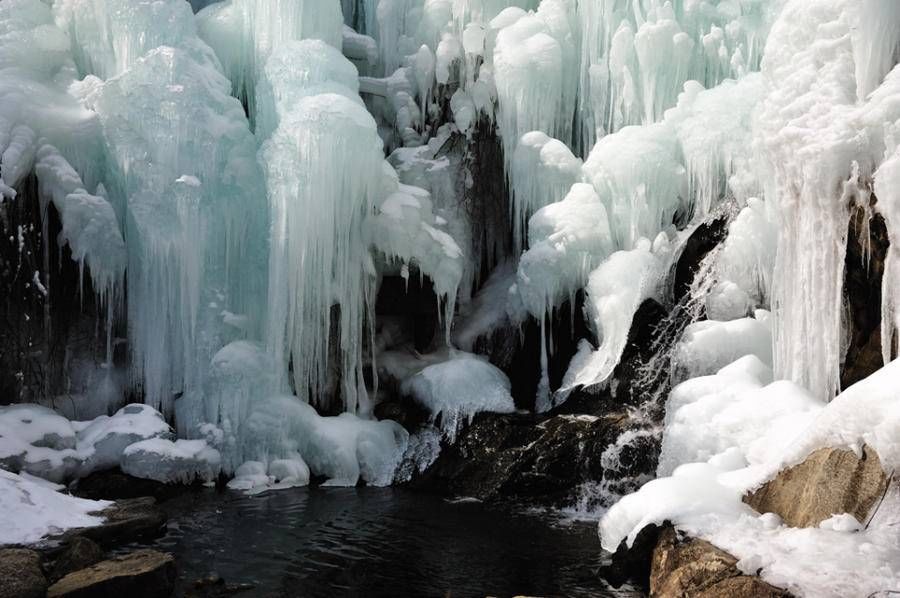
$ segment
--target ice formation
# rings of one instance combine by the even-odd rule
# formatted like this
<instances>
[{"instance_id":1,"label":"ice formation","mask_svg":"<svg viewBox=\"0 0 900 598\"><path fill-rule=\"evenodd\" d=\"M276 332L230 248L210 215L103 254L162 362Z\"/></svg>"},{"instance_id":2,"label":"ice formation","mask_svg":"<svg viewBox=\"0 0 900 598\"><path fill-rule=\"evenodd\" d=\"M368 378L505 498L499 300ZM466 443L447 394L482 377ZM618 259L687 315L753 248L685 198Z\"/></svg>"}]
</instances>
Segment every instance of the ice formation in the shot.
<instances>
[{"instance_id":1,"label":"ice formation","mask_svg":"<svg viewBox=\"0 0 900 598\"><path fill-rule=\"evenodd\" d=\"M515 405L510 392L510 383L505 374L486 360L472 354L456 352L447 361L426 367L405 381L403 390L410 395L429 412L432 422L440 418L440 428L449 442L453 443L463 424L471 421L475 414L486 411L504 413L515 412Z\"/></svg>"},{"instance_id":2,"label":"ice formation","mask_svg":"<svg viewBox=\"0 0 900 598\"><path fill-rule=\"evenodd\" d=\"M643 523L667 518L764 568L766 578L812 596L844 591L840 581L827 588L803 576L802 567L868 540L888 563L898 552L882 526L860 531L839 513L822 528L801 533L747 511L740 493L819 445L870 443L888 465L896 462L896 415L883 393L896 382L895 348L900 330L900 100L900 14L894 0L578 0L140 0L4 0L0 5L0 206L24 201L35 179L40 210L60 215L61 237L106 312L103 411L113 413L130 391L146 402L88 422L74 422L36 406L1 408L0 461L7 470L59 481L109 466L167 482L234 474L233 487L253 491L307 484L312 476L334 484L387 484L425 466L477 411L513 411L510 378L471 351L500 328L510 336L530 319L540 324L541 377L534 409L545 412L578 388L611 388L638 309L650 298L685 321L671 345L671 375L659 478L611 509L602 526L607 549L637 532ZM883 216L891 242L882 279L881 372L841 393L840 373L847 346L843 275L852 211ZM381 317L375 302L388 279L431 291L438 334L421 353L413 350L398 316ZM551 388L549 370L559 309L583 299L587 330L559 388ZM375 420L379 373L429 412L433 421L411 437L398 423ZM703 262L685 300L673 296L672 279L692 235L720 226L728 233ZM46 298L55 288L46 266L26 278ZM18 496L24 482L6 476L0 496ZM865 401L865 414L847 405Z\"/></svg>"}]
</instances>

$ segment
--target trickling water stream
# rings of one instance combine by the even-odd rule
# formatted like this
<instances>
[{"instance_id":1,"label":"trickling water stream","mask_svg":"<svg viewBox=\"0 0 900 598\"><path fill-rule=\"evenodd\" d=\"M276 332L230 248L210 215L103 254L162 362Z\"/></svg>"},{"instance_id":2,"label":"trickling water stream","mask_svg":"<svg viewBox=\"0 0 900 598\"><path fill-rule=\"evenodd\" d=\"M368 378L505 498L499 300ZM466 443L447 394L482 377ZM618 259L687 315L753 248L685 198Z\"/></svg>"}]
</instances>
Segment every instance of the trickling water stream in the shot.
<instances>
[{"instance_id":1,"label":"trickling water stream","mask_svg":"<svg viewBox=\"0 0 900 598\"><path fill-rule=\"evenodd\" d=\"M594 522L561 524L551 517L523 513L475 502L456 502L395 488L305 488L251 496L230 492L223 494L210 490L181 496L165 504L171 515L167 534L154 542L154 546L175 555L179 568L178 595L192 591L195 580L216 573L230 584L253 584L242 596L511 596L515 595L585 597L628 596L640 594L609 589L596 572L604 562Z\"/></svg>"}]
</instances>

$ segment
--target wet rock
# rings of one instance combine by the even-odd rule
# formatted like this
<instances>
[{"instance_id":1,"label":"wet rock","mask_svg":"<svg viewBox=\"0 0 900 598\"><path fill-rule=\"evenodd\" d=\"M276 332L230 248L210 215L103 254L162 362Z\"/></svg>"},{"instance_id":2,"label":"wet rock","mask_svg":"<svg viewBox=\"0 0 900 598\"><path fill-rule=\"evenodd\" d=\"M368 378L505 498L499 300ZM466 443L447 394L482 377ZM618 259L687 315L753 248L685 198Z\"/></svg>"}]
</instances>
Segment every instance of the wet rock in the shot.
<instances>
[{"instance_id":1,"label":"wet rock","mask_svg":"<svg viewBox=\"0 0 900 598\"><path fill-rule=\"evenodd\" d=\"M849 513L862 523L866 521L873 506L883 497L889 480L883 469L877 453L869 447L864 447L861 459L853 451L834 448L825 448L815 451L802 464L780 471L776 477L745 497L743 501L762 513L771 512L779 515L790 527L812 527L835 514Z\"/></svg>"},{"instance_id":2,"label":"wet rock","mask_svg":"<svg viewBox=\"0 0 900 598\"><path fill-rule=\"evenodd\" d=\"M476 417L472 425L463 432L455 445L444 448L435 462L411 483L415 487L453 495L474 497L484 500L507 499L526 499L533 502L558 506L574 502L574 493L582 482L601 480L603 476L602 453L628 425L628 417L620 412L602 417L586 415L558 415L542 419L524 415L482 414Z\"/></svg>"},{"instance_id":3,"label":"wet rock","mask_svg":"<svg viewBox=\"0 0 900 598\"><path fill-rule=\"evenodd\" d=\"M631 547L623 541L611 556L610 563L602 568L600 572L600 577L607 581L614 587L619 587L626 583L630 582L646 591L650 589L651 561L661 533L665 527L651 524L644 527L637 535Z\"/></svg>"},{"instance_id":4,"label":"wet rock","mask_svg":"<svg viewBox=\"0 0 900 598\"><path fill-rule=\"evenodd\" d=\"M42 598L46 592L48 584L41 568L41 561L40 556L37 552L26 549L0 549L0 598Z\"/></svg>"},{"instance_id":5,"label":"wet rock","mask_svg":"<svg viewBox=\"0 0 900 598\"><path fill-rule=\"evenodd\" d=\"M661 598L784 598L790 596L786 591L766 583L756 576L745 575L736 567L737 559L706 541L690 538L680 539L672 527L666 527L660 534L652 556L650 579L650 596Z\"/></svg>"},{"instance_id":6,"label":"wet rock","mask_svg":"<svg viewBox=\"0 0 900 598\"><path fill-rule=\"evenodd\" d=\"M81 528L69 531L62 536L65 541L77 536L87 537L103 546L108 546L126 543L141 539L153 538L162 534L166 528L166 515L156 504L152 496L118 501L97 514L105 518L104 523L95 527Z\"/></svg>"},{"instance_id":7,"label":"wet rock","mask_svg":"<svg viewBox=\"0 0 900 598\"><path fill-rule=\"evenodd\" d=\"M728 231L728 220L723 217L701 223L691 234L689 238L685 243L674 268L673 295L674 303L680 301L690 288L696 273L702 261L710 251L726 238Z\"/></svg>"},{"instance_id":8,"label":"wet rock","mask_svg":"<svg viewBox=\"0 0 900 598\"><path fill-rule=\"evenodd\" d=\"M83 569L103 560L103 551L98 544L87 538L75 535L55 559L49 569L48 577L52 583L71 573Z\"/></svg>"},{"instance_id":9,"label":"wet rock","mask_svg":"<svg viewBox=\"0 0 900 598\"><path fill-rule=\"evenodd\" d=\"M69 574L51 586L47 593L48 598L64 597L69 598L81 598L111 596L126 596L130 598L158 598L170 596L173 592L176 573L174 560L171 555L148 549L143 549L127 555L100 562L90 567Z\"/></svg>"},{"instance_id":10,"label":"wet rock","mask_svg":"<svg viewBox=\"0 0 900 598\"><path fill-rule=\"evenodd\" d=\"M192 486L179 484L166 484L152 480L139 478L125 474L119 468L96 472L78 480L70 489L74 495L94 500L118 500L152 496L158 501L167 500L190 490Z\"/></svg>"}]
</instances>

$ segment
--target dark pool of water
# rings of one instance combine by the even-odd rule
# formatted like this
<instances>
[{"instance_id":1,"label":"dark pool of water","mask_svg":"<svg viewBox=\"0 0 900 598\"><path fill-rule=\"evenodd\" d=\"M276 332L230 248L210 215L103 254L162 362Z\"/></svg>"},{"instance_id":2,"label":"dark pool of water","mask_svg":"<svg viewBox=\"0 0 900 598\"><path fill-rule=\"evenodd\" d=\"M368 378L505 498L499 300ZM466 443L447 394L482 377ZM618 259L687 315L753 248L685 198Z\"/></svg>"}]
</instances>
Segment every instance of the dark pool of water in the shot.
<instances>
[{"instance_id":1,"label":"dark pool of water","mask_svg":"<svg viewBox=\"0 0 900 598\"><path fill-rule=\"evenodd\" d=\"M450 502L440 498L392 488L302 488L268 493L251 497L232 492L222 493L211 490L179 497L165 504L171 515L168 533L152 545L174 554L179 565L179 593L191 592L194 581L214 572L228 582L254 585L240 596L434 596L447 597L532 595L537 596L613 596L632 595L610 590L595 572L604 561L594 523L561 524L551 517L471 502Z\"/></svg>"}]
</instances>

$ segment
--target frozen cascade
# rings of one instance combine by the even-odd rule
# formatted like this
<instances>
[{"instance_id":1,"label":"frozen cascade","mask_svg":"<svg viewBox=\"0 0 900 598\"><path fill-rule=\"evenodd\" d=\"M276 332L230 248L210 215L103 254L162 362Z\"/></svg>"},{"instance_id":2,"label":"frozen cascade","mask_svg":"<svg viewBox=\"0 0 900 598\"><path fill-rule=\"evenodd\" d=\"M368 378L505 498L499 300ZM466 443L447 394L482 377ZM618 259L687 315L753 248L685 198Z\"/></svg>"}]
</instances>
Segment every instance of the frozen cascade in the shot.
<instances>
[{"instance_id":1,"label":"frozen cascade","mask_svg":"<svg viewBox=\"0 0 900 598\"><path fill-rule=\"evenodd\" d=\"M810 3L792 2L786 6L769 39L762 69L771 90L764 99L759 114L758 144L763 147L772 173L767 194L778 201L779 245L773 282L775 363L776 376L794 380L819 396L833 397L838 390L842 345L842 283L850 205L868 208L871 192L871 176L886 151L886 135L900 118L900 106L896 100L900 76L896 68L890 73L879 73L885 81L861 103L857 94L857 74L852 27L862 8L824 0ZM819 338L818 343L807 343L812 334ZM888 35L884 41L895 43Z\"/></svg>"},{"instance_id":2,"label":"frozen cascade","mask_svg":"<svg viewBox=\"0 0 900 598\"><path fill-rule=\"evenodd\" d=\"M75 0L54 6L59 19L67 19L73 45L83 57L82 67L110 77L106 82L88 75L81 91L85 104L99 115L108 154L107 188L124 220L128 254L128 320L134 382L143 389L147 403L172 413L174 395L183 394L186 405L196 406L212 355L237 331L224 324L222 310L240 314L260 300L261 280L254 273L265 253L245 240L260 237L262 221L260 175L254 158L256 146L239 103L229 95L230 84L217 70L218 61L206 45L195 34L190 9L178 2L117 6L113 0ZM88 15L110 16L102 35ZM139 11L141 30L135 31L129 13ZM147 47L155 40L171 42L173 46ZM171 19L181 23L178 29L166 28ZM177 15L187 10L187 24ZM171 16L157 21L161 13Z\"/></svg>"},{"instance_id":3,"label":"frozen cascade","mask_svg":"<svg viewBox=\"0 0 900 598\"><path fill-rule=\"evenodd\" d=\"M340 50L342 42L343 22L340 5L337 1L305 0L229 0L210 5L197 14L197 22L200 35L206 43L213 48L232 84L235 96L248 104L250 108L251 121L255 118L256 84L262 73L269 55L285 42L310 38L319 39Z\"/></svg>"},{"instance_id":4,"label":"frozen cascade","mask_svg":"<svg viewBox=\"0 0 900 598\"><path fill-rule=\"evenodd\" d=\"M332 304L339 305L335 324L340 338L341 368L341 394L347 411L368 410L362 367L364 321L374 299L373 273L364 226L379 197L383 158L381 141L377 134L376 124L354 89L331 83L323 90L317 87L315 77L305 74L329 72L320 62L347 61L336 51L314 41L288 43L276 49L267 63L258 105L274 108L275 114L264 114L262 120L278 124L260 149L260 158L265 167L272 222L272 235L269 268L269 316L266 336L276 364L293 364L294 389L302 399L323 402L329 381L328 360L332 329ZM347 158L354 163L351 171L342 166ZM316 52L304 51L315 44ZM265 97L271 89L274 100Z\"/></svg>"}]
</instances>

